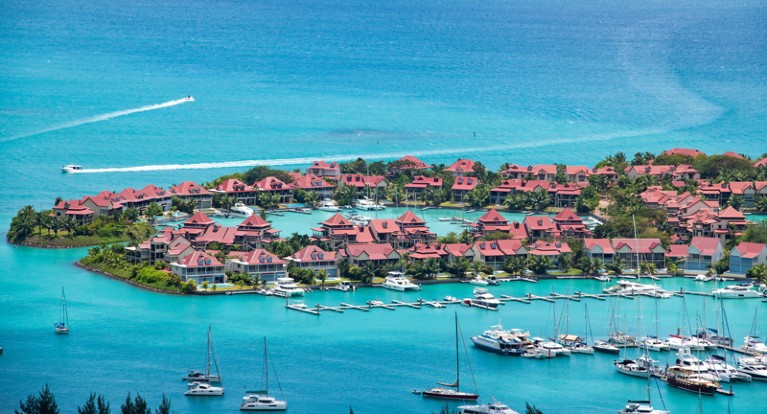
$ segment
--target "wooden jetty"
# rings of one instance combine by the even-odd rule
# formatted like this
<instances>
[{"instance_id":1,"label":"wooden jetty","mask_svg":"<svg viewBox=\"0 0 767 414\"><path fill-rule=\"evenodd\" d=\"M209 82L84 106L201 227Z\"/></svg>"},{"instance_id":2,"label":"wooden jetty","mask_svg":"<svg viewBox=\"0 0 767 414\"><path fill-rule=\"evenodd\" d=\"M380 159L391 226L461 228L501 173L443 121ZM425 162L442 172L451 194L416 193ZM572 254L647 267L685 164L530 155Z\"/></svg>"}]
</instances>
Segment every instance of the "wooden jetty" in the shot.
<instances>
[{"instance_id":1,"label":"wooden jetty","mask_svg":"<svg viewBox=\"0 0 767 414\"><path fill-rule=\"evenodd\" d=\"M382 303L378 304L368 304L368 307L371 308L383 308L389 310L395 310L397 309L393 306L388 304Z\"/></svg>"},{"instance_id":2,"label":"wooden jetty","mask_svg":"<svg viewBox=\"0 0 767 414\"><path fill-rule=\"evenodd\" d=\"M410 303L397 300L392 300L392 303L396 305L403 306L412 307L410 308L420 309L421 307L422 306L418 303Z\"/></svg>"},{"instance_id":3,"label":"wooden jetty","mask_svg":"<svg viewBox=\"0 0 767 414\"><path fill-rule=\"evenodd\" d=\"M709 296L709 297L713 296L713 293L709 292L702 292L690 291L683 289L685 288L680 288L679 293L680 295L691 294L689 295Z\"/></svg>"},{"instance_id":4,"label":"wooden jetty","mask_svg":"<svg viewBox=\"0 0 767 414\"><path fill-rule=\"evenodd\" d=\"M588 298L595 299L603 301L606 300L604 296L606 295L598 294L590 294L578 291L577 291L573 293L582 298Z\"/></svg>"},{"instance_id":5,"label":"wooden jetty","mask_svg":"<svg viewBox=\"0 0 767 414\"><path fill-rule=\"evenodd\" d=\"M345 309L351 309L358 310L362 311L367 312L369 311L369 307L365 307L361 306L353 305L345 303L340 303L341 307Z\"/></svg>"},{"instance_id":6,"label":"wooden jetty","mask_svg":"<svg viewBox=\"0 0 767 414\"><path fill-rule=\"evenodd\" d=\"M529 301L536 300L543 300L549 302L555 302L552 298L548 297L539 296L528 293L527 298Z\"/></svg>"},{"instance_id":7,"label":"wooden jetty","mask_svg":"<svg viewBox=\"0 0 767 414\"><path fill-rule=\"evenodd\" d=\"M550 293L552 299L566 299L578 302L580 302L581 299L575 295L565 295L554 292Z\"/></svg>"},{"instance_id":8,"label":"wooden jetty","mask_svg":"<svg viewBox=\"0 0 767 414\"><path fill-rule=\"evenodd\" d=\"M744 349L731 346L723 345L720 344L716 346L721 349L722 349L736 353L747 355L755 357L759 357L762 356L760 353L753 351L744 350Z\"/></svg>"},{"instance_id":9,"label":"wooden jetty","mask_svg":"<svg viewBox=\"0 0 767 414\"><path fill-rule=\"evenodd\" d=\"M302 312L309 313L315 315L320 315L319 309L315 308L310 308L305 305L306 304L286 304L286 308L296 310Z\"/></svg>"},{"instance_id":10,"label":"wooden jetty","mask_svg":"<svg viewBox=\"0 0 767 414\"><path fill-rule=\"evenodd\" d=\"M323 310L332 311L340 313L342 313L345 311L341 308L337 307L331 307L318 304L317 307L318 310Z\"/></svg>"},{"instance_id":11,"label":"wooden jetty","mask_svg":"<svg viewBox=\"0 0 767 414\"><path fill-rule=\"evenodd\" d=\"M522 298L513 297L511 296L501 294L499 300L511 301L522 302L520 303L530 304L531 302L532 301Z\"/></svg>"}]
</instances>

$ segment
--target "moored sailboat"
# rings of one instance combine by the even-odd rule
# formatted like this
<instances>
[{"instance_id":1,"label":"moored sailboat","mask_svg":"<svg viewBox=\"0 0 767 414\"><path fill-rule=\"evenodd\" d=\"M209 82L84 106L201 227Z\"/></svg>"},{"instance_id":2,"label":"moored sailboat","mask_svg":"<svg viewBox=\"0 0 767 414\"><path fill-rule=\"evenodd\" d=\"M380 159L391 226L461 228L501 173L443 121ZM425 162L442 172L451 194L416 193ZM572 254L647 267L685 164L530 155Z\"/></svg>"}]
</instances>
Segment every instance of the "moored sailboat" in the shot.
<instances>
[{"instance_id":1,"label":"moored sailboat","mask_svg":"<svg viewBox=\"0 0 767 414\"><path fill-rule=\"evenodd\" d=\"M243 398L243 401L240 406L241 411L287 411L287 402L284 400L279 400L269 395L269 375L267 342L266 337L264 337L264 366L265 388L264 390L254 391L248 391Z\"/></svg>"},{"instance_id":2,"label":"moored sailboat","mask_svg":"<svg viewBox=\"0 0 767 414\"><path fill-rule=\"evenodd\" d=\"M54 328L56 333L61 334L68 334L70 330L68 319L68 313L66 299L64 289L62 286L62 297L61 301L62 307L62 314L61 321L54 324Z\"/></svg>"},{"instance_id":3,"label":"moored sailboat","mask_svg":"<svg viewBox=\"0 0 767 414\"><path fill-rule=\"evenodd\" d=\"M200 383L210 382L221 383L221 377L218 368L217 360L216 360L211 341L211 326L209 325L207 336L207 351L205 372L194 370L190 370L186 377L182 380ZM211 361L215 370L215 374L211 374Z\"/></svg>"}]
</instances>

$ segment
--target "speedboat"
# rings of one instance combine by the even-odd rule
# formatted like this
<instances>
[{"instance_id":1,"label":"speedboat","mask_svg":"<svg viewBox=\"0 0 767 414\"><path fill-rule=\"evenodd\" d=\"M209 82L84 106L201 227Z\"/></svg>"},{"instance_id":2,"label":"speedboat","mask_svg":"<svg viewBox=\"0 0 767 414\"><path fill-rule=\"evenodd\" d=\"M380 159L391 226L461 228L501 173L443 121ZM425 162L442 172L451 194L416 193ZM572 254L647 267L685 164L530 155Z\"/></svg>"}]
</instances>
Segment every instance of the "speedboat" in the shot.
<instances>
[{"instance_id":1,"label":"speedboat","mask_svg":"<svg viewBox=\"0 0 767 414\"><path fill-rule=\"evenodd\" d=\"M459 406L458 409L459 410L458 414L519 414L518 412L513 410L506 405L495 400L491 403L479 405L463 406Z\"/></svg>"},{"instance_id":2,"label":"speedboat","mask_svg":"<svg viewBox=\"0 0 767 414\"><path fill-rule=\"evenodd\" d=\"M243 401L240 407L240 411L287 411L287 401L278 400L271 396L259 394L250 394L243 397Z\"/></svg>"},{"instance_id":3,"label":"speedboat","mask_svg":"<svg viewBox=\"0 0 767 414\"><path fill-rule=\"evenodd\" d=\"M193 102L195 100L193 96L189 95L185 98L184 99L188 102Z\"/></svg>"},{"instance_id":4,"label":"speedboat","mask_svg":"<svg viewBox=\"0 0 767 414\"><path fill-rule=\"evenodd\" d=\"M612 280L611 277L605 275L602 275L594 277L594 279L603 282L609 282Z\"/></svg>"},{"instance_id":5,"label":"speedboat","mask_svg":"<svg viewBox=\"0 0 767 414\"><path fill-rule=\"evenodd\" d=\"M355 201L355 206L357 209L366 211L373 210L375 211L380 210L384 210L385 206L368 199L367 197L363 197Z\"/></svg>"},{"instance_id":6,"label":"speedboat","mask_svg":"<svg viewBox=\"0 0 767 414\"><path fill-rule=\"evenodd\" d=\"M708 276L703 274L699 274L693 279L696 281L702 282L706 282L711 281L715 279L715 276Z\"/></svg>"},{"instance_id":7,"label":"speedboat","mask_svg":"<svg viewBox=\"0 0 767 414\"><path fill-rule=\"evenodd\" d=\"M724 298L755 298L765 296L757 290L753 290L753 284L749 283L742 283L740 284L730 285L722 288L716 289L712 291L715 297Z\"/></svg>"},{"instance_id":8,"label":"speedboat","mask_svg":"<svg viewBox=\"0 0 767 414\"><path fill-rule=\"evenodd\" d=\"M528 345L533 343L528 339L530 332L525 332L519 329L504 330L499 320L499 323L486 330L480 335L470 337L472 341L478 348L505 355L520 355L525 353Z\"/></svg>"},{"instance_id":9,"label":"speedboat","mask_svg":"<svg viewBox=\"0 0 767 414\"><path fill-rule=\"evenodd\" d=\"M400 291L416 290L420 290L420 286L412 282L407 278L400 272L389 272L389 274L382 285L382 287L393 290Z\"/></svg>"},{"instance_id":10,"label":"speedboat","mask_svg":"<svg viewBox=\"0 0 767 414\"><path fill-rule=\"evenodd\" d=\"M644 295L659 298L667 298L672 296L672 294L658 286L650 284L642 284L628 280L623 279L618 281L616 285L603 289L603 292L608 294L627 295L631 296L636 295Z\"/></svg>"},{"instance_id":11,"label":"speedboat","mask_svg":"<svg viewBox=\"0 0 767 414\"><path fill-rule=\"evenodd\" d=\"M620 349L616 347L607 341L601 340L595 340L593 347L595 351L604 353L615 354L620 354Z\"/></svg>"},{"instance_id":12,"label":"speedboat","mask_svg":"<svg viewBox=\"0 0 767 414\"><path fill-rule=\"evenodd\" d=\"M79 165L71 164L66 165L61 167L61 171L67 173L72 173L79 172L83 170L83 167Z\"/></svg>"},{"instance_id":13,"label":"speedboat","mask_svg":"<svg viewBox=\"0 0 767 414\"><path fill-rule=\"evenodd\" d=\"M753 380L767 381L767 367L764 363L760 358L750 358L741 358L739 361L738 370L739 372L747 374L751 376Z\"/></svg>"},{"instance_id":14,"label":"speedboat","mask_svg":"<svg viewBox=\"0 0 767 414\"><path fill-rule=\"evenodd\" d=\"M460 302L460 299L457 298L453 296L448 295L443 298L444 301L447 302L453 303Z\"/></svg>"},{"instance_id":15,"label":"speedboat","mask_svg":"<svg viewBox=\"0 0 767 414\"><path fill-rule=\"evenodd\" d=\"M330 199L326 199L321 202L321 203L318 209L322 211L335 212L341 211L340 210L340 209L334 200Z\"/></svg>"},{"instance_id":16,"label":"speedboat","mask_svg":"<svg viewBox=\"0 0 767 414\"><path fill-rule=\"evenodd\" d=\"M253 209L240 202L236 202L229 210L229 213L231 216L242 217L246 218L252 216L254 213Z\"/></svg>"},{"instance_id":17,"label":"speedboat","mask_svg":"<svg viewBox=\"0 0 767 414\"><path fill-rule=\"evenodd\" d=\"M493 299L477 298L465 298L462 302L463 306L473 307L477 307L485 309L494 311L498 309L498 306L501 302L494 298Z\"/></svg>"},{"instance_id":18,"label":"speedboat","mask_svg":"<svg viewBox=\"0 0 767 414\"><path fill-rule=\"evenodd\" d=\"M571 354L570 350L555 342L551 341L541 341L537 343L538 347L542 352L547 354L551 357L556 356L570 356Z\"/></svg>"},{"instance_id":19,"label":"speedboat","mask_svg":"<svg viewBox=\"0 0 767 414\"><path fill-rule=\"evenodd\" d=\"M289 277L285 277L281 278L277 278L277 283L274 289L274 293L279 296L283 297L304 296L305 290L297 285L293 279Z\"/></svg>"},{"instance_id":20,"label":"speedboat","mask_svg":"<svg viewBox=\"0 0 767 414\"><path fill-rule=\"evenodd\" d=\"M190 396L222 396L224 393L224 388L222 387L211 386L210 384L203 382L193 382L189 384L189 389L183 395Z\"/></svg>"},{"instance_id":21,"label":"speedboat","mask_svg":"<svg viewBox=\"0 0 767 414\"><path fill-rule=\"evenodd\" d=\"M334 288L343 292L347 292L355 289L351 282L347 281L342 281Z\"/></svg>"},{"instance_id":22,"label":"speedboat","mask_svg":"<svg viewBox=\"0 0 767 414\"><path fill-rule=\"evenodd\" d=\"M712 355L703 362L711 373L718 377L719 381L726 382L752 382L752 377L748 374L740 372L734 367L726 363L725 358L719 355Z\"/></svg>"},{"instance_id":23,"label":"speedboat","mask_svg":"<svg viewBox=\"0 0 767 414\"><path fill-rule=\"evenodd\" d=\"M478 276L475 277L469 280L469 283L475 285L481 286L485 286L489 285L489 282L485 279Z\"/></svg>"}]
</instances>

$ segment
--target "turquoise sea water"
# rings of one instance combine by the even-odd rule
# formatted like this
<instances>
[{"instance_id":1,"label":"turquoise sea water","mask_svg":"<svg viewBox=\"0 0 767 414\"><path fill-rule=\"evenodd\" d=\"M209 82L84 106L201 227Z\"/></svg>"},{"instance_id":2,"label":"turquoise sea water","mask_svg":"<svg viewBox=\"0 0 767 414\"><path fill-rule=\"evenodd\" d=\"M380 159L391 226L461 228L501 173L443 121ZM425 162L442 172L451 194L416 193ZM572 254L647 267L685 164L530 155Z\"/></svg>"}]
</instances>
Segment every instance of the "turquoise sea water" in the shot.
<instances>
[{"instance_id":1,"label":"turquoise sea water","mask_svg":"<svg viewBox=\"0 0 767 414\"><path fill-rule=\"evenodd\" d=\"M450 163L460 156L477 158L493 168L504 162L559 162L590 165L613 152L659 151L674 146L695 147L711 154L732 150L757 156L767 151L766 11L764 2L673 1L581 2L458 1L388 2L334 1L133 1L7 1L0 15L0 222L6 223L24 204L47 209L58 195L64 198L155 183L164 187L187 179L205 181L242 168L213 163L195 170L182 169L186 164L260 160L273 165L305 167L310 160L364 155L392 159L410 152L429 162ZM309 315L286 311L279 300L252 296L192 298L158 295L82 271L71 265L85 250L48 251L0 245L4 265L0 298L0 368L0 412L11 412L21 398L49 383L68 413L93 390L104 392L115 405L129 392L139 392L156 405L165 390L179 413L234 412L243 389L258 385L262 335L269 335L273 359L293 412L382 412L435 412L440 405L408 393L450 378L452 311L432 309ZM548 412L615 412L627 398L642 398L643 383L617 375L606 356L539 361L503 358L469 349L483 400L493 395L519 409L527 399ZM506 305L498 314L458 308L465 337L481 331L502 317L505 325L529 329L541 335L552 325L550 304ZM228 393L223 399L184 399L180 375L203 364L205 328L211 322ZM314 292L306 303L363 302L371 298L390 299L398 295L375 289L352 293ZM560 281L526 285L504 285L499 291L513 293L600 289L583 281ZM736 387L731 412L758 411L764 383ZM735 337L749 333L755 302L733 302L727 310ZM73 332L67 338L52 334L61 284L67 288ZM661 386L664 400L675 413L696 411L697 397ZM469 286L430 286L406 298L468 295ZM662 329L674 330L682 300L661 301ZM130 168L134 171L62 175L57 168L69 162L92 168ZM588 307L596 334L607 331L608 305L596 302ZM719 396L702 400L703 412L723 412L728 400ZM582 304L571 305L571 321L582 322ZM700 298L687 299L690 314L703 310ZM195 102L152 108L192 94ZM274 227L289 231L290 217L276 218ZM672 280L663 284L693 286L693 282Z\"/></svg>"}]
</instances>

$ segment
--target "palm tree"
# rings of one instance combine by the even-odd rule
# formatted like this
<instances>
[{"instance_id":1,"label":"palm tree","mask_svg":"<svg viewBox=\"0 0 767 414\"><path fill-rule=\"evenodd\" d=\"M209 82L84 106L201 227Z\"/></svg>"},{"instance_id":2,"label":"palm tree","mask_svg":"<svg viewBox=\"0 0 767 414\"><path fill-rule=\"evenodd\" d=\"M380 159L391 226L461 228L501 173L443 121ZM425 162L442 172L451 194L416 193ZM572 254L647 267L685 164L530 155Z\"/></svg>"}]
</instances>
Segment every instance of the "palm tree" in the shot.
<instances>
[{"instance_id":1,"label":"palm tree","mask_svg":"<svg viewBox=\"0 0 767 414\"><path fill-rule=\"evenodd\" d=\"M463 278L468 270L470 269L471 263L468 258L464 257L460 257L455 259L448 264L448 271L454 276Z\"/></svg>"},{"instance_id":2,"label":"palm tree","mask_svg":"<svg viewBox=\"0 0 767 414\"><path fill-rule=\"evenodd\" d=\"M328 277L327 271L324 269L322 269L317 272L317 280L318 278L321 282L322 286L324 286L326 281Z\"/></svg>"},{"instance_id":3,"label":"palm tree","mask_svg":"<svg viewBox=\"0 0 767 414\"><path fill-rule=\"evenodd\" d=\"M73 235L74 231L77 227L77 223L71 216L67 216L62 222L62 228L67 232L70 239Z\"/></svg>"},{"instance_id":4,"label":"palm tree","mask_svg":"<svg viewBox=\"0 0 767 414\"><path fill-rule=\"evenodd\" d=\"M528 268L536 274L546 274L548 269L554 267L554 264L552 260L549 256L544 256L534 255L529 257L528 264Z\"/></svg>"},{"instance_id":5,"label":"palm tree","mask_svg":"<svg viewBox=\"0 0 767 414\"><path fill-rule=\"evenodd\" d=\"M533 211L543 211L551 204L551 200L547 192L544 190L539 189L530 194L530 198L529 203Z\"/></svg>"},{"instance_id":6,"label":"palm tree","mask_svg":"<svg viewBox=\"0 0 767 414\"><path fill-rule=\"evenodd\" d=\"M305 199L305 203L313 207L316 206L319 200L319 197L316 191L309 191L306 195Z\"/></svg>"},{"instance_id":7,"label":"palm tree","mask_svg":"<svg viewBox=\"0 0 767 414\"><path fill-rule=\"evenodd\" d=\"M514 256L514 257L507 259L504 265L504 270L508 273L514 275L521 275L523 271L527 268L527 258L523 256Z\"/></svg>"}]
</instances>

